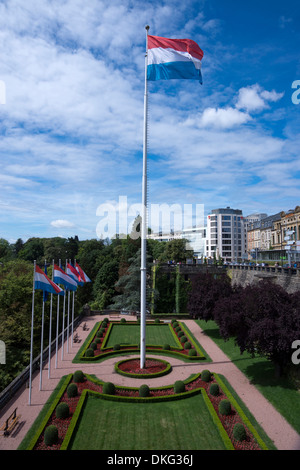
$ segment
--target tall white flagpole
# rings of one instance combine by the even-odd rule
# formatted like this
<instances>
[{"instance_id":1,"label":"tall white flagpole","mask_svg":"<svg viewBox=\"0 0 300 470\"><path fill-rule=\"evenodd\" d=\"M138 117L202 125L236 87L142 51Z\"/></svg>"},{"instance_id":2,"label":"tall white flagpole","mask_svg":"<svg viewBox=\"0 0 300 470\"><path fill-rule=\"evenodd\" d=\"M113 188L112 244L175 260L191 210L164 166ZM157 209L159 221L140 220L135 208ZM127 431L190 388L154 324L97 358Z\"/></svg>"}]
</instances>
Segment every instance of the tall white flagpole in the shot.
<instances>
[{"instance_id":1,"label":"tall white flagpole","mask_svg":"<svg viewBox=\"0 0 300 470\"><path fill-rule=\"evenodd\" d=\"M44 290L43 292L43 296L42 313L42 321L41 338L41 342L40 361L40 377L39 386L39 390L42 390L42 377L43 359L43 344L44 326L44 313L45 305L44 294Z\"/></svg>"},{"instance_id":2,"label":"tall white flagpole","mask_svg":"<svg viewBox=\"0 0 300 470\"><path fill-rule=\"evenodd\" d=\"M63 361L64 355L64 332L65 316L65 312L66 294L66 289L64 289L64 298L63 311L62 328L62 343L61 358ZM67 269L67 261L66 259L66 262L65 273Z\"/></svg>"},{"instance_id":3,"label":"tall white flagpole","mask_svg":"<svg viewBox=\"0 0 300 470\"><path fill-rule=\"evenodd\" d=\"M36 260L34 260L34 267L33 282L32 301L32 309L31 328L31 338L30 355L30 359L29 378L29 405L31 405L31 401L32 381L32 371L33 351L33 335L34 315L34 308L35 288L35 278L36 264Z\"/></svg>"},{"instance_id":4,"label":"tall white flagpole","mask_svg":"<svg viewBox=\"0 0 300 470\"><path fill-rule=\"evenodd\" d=\"M140 367L145 368L146 344L146 247L147 225L147 118L148 96L147 76L148 56L148 32L150 28L147 24L146 28L146 43L145 66L145 81L144 104L144 122L143 145L143 166L142 189L142 215L141 238L141 304L140 313L141 317L140 332Z\"/></svg>"},{"instance_id":5,"label":"tall white flagpole","mask_svg":"<svg viewBox=\"0 0 300 470\"><path fill-rule=\"evenodd\" d=\"M49 329L49 348L48 367L48 378L50 378L51 366L51 349L52 331L52 311L53 299L53 295L51 292L50 305L50 310ZM52 270L52 282L54 278L54 259L52 262L53 269Z\"/></svg>"},{"instance_id":6,"label":"tall white flagpole","mask_svg":"<svg viewBox=\"0 0 300 470\"><path fill-rule=\"evenodd\" d=\"M71 347L73 347L74 328L74 315L75 299L75 291L73 291L72 294L72 326L71 343ZM74 259L74 268L76 265L76 259Z\"/></svg>"},{"instance_id":7,"label":"tall white flagpole","mask_svg":"<svg viewBox=\"0 0 300 470\"><path fill-rule=\"evenodd\" d=\"M56 351L55 364L55 368L57 368L58 362L58 345L59 327L59 309L60 301L60 297L58 294L57 299L57 311L56 328ZM59 260L59 267L61 267L61 260Z\"/></svg>"}]
</instances>

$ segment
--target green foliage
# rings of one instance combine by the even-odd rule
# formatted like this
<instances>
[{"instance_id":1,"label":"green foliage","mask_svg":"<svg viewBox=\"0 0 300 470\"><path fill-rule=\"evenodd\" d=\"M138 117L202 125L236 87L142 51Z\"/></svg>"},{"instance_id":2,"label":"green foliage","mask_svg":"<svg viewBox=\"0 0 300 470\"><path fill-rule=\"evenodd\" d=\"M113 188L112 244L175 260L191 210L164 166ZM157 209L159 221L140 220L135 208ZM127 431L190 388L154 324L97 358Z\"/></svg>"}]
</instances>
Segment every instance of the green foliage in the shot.
<instances>
[{"instance_id":1,"label":"green foliage","mask_svg":"<svg viewBox=\"0 0 300 470\"><path fill-rule=\"evenodd\" d=\"M201 372L201 379L206 382L209 382L211 379L211 372L208 370L206 369Z\"/></svg>"},{"instance_id":2,"label":"green foliage","mask_svg":"<svg viewBox=\"0 0 300 470\"><path fill-rule=\"evenodd\" d=\"M231 404L229 400L228 399L225 399L221 400L218 407L220 414L225 415L227 416L231 414Z\"/></svg>"},{"instance_id":3,"label":"green foliage","mask_svg":"<svg viewBox=\"0 0 300 470\"><path fill-rule=\"evenodd\" d=\"M88 357L94 357L94 350L92 348L88 348L86 351L85 356Z\"/></svg>"},{"instance_id":4,"label":"green foliage","mask_svg":"<svg viewBox=\"0 0 300 470\"><path fill-rule=\"evenodd\" d=\"M184 344L184 349L188 350L191 349L191 343L188 341L187 340Z\"/></svg>"},{"instance_id":5,"label":"green foliage","mask_svg":"<svg viewBox=\"0 0 300 470\"><path fill-rule=\"evenodd\" d=\"M90 350L91 348L94 352L97 348L97 344L94 342L93 341L90 345Z\"/></svg>"},{"instance_id":6,"label":"green foliage","mask_svg":"<svg viewBox=\"0 0 300 470\"><path fill-rule=\"evenodd\" d=\"M240 423L236 423L234 426L233 431L233 437L238 441L242 441L246 439L247 437L246 431L244 425Z\"/></svg>"},{"instance_id":7,"label":"green foliage","mask_svg":"<svg viewBox=\"0 0 300 470\"><path fill-rule=\"evenodd\" d=\"M76 384L74 383L72 383L68 385L67 390L67 395L69 398L76 397L78 393L78 388Z\"/></svg>"},{"instance_id":8,"label":"green foliage","mask_svg":"<svg viewBox=\"0 0 300 470\"><path fill-rule=\"evenodd\" d=\"M164 344L163 347L164 350L170 350L170 345L168 344Z\"/></svg>"},{"instance_id":9,"label":"green foliage","mask_svg":"<svg viewBox=\"0 0 300 470\"><path fill-rule=\"evenodd\" d=\"M125 318L121 318L120 323L126 323L126 319Z\"/></svg>"},{"instance_id":10,"label":"green foliage","mask_svg":"<svg viewBox=\"0 0 300 470\"><path fill-rule=\"evenodd\" d=\"M174 393L181 393L185 392L185 383L183 381L179 380L175 382L174 387Z\"/></svg>"},{"instance_id":11,"label":"green foliage","mask_svg":"<svg viewBox=\"0 0 300 470\"><path fill-rule=\"evenodd\" d=\"M209 392L212 396L218 396L219 394L219 385L216 383L214 383L210 385Z\"/></svg>"},{"instance_id":12,"label":"green foliage","mask_svg":"<svg viewBox=\"0 0 300 470\"><path fill-rule=\"evenodd\" d=\"M64 419L68 417L69 417L69 405L65 402L60 402L57 406L55 411L56 413L56 417L59 419Z\"/></svg>"},{"instance_id":13,"label":"green foliage","mask_svg":"<svg viewBox=\"0 0 300 470\"><path fill-rule=\"evenodd\" d=\"M121 347L120 344L116 344L113 346L113 350L115 351L120 350Z\"/></svg>"},{"instance_id":14,"label":"green foliage","mask_svg":"<svg viewBox=\"0 0 300 470\"><path fill-rule=\"evenodd\" d=\"M148 397L150 393L150 390L148 385L144 384L140 386L139 391L139 396L142 397Z\"/></svg>"},{"instance_id":15,"label":"green foliage","mask_svg":"<svg viewBox=\"0 0 300 470\"><path fill-rule=\"evenodd\" d=\"M179 338L179 339L182 344L186 342L187 341L187 337L184 335Z\"/></svg>"},{"instance_id":16,"label":"green foliage","mask_svg":"<svg viewBox=\"0 0 300 470\"><path fill-rule=\"evenodd\" d=\"M188 354L191 358L193 356L197 356L197 351L194 349L190 349L188 353Z\"/></svg>"},{"instance_id":17,"label":"green foliage","mask_svg":"<svg viewBox=\"0 0 300 470\"><path fill-rule=\"evenodd\" d=\"M115 385L113 383L109 382L105 382L103 385L103 393L105 394L114 395L115 393Z\"/></svg>"},{"instance_id":18,"label":"green foliage","mask_svg":"<svg viewBox=\"0 0 300 470\"><path fill-rule=\"evenodd\" d=\"M50 425L45 429L44 438L44 442L46 446L51 446L57 443L58 439L58 430L56 426L54 425Z\"/></svg>"},{"instance_id":19,"label":"green foliage","mask_svg":"<svg viewBox=\"0 0 300 470\"><path fill-rule=\"evenodd\" d=\"M77 370L76 372L75 370L73 377L73 381L76 383L80 383L84 382L84 378L85 378L84 374L81 370Z\"/></svg>"},{"instance_id":20,"label":"green foliage","mask_svg":"<svg viewBox=\"0 0 300 470\"><path fill-rule=\"evenodd\" d=\"M180 329L180 327L176 327L179 328L178 334L179 339L180 337L184 336L184 332Z\"/></svg>"}]
</instances>

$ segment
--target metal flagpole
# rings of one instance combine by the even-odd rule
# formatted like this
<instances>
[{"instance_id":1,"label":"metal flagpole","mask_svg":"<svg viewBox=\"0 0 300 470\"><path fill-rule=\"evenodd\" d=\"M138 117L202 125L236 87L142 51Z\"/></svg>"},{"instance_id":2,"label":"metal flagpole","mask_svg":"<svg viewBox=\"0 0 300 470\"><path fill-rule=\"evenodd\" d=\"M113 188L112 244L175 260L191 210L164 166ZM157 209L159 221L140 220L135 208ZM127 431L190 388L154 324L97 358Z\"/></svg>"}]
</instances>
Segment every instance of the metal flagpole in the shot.
<instances>
[{"instance_id":1,"label":"metal flagpole","mask_svg":"<svg viewBox=\"0 0 300 470\"><path fill-rule=\"evenodd\" d=\"M148 32L150 28L147 24L146 28L146 43L145 66L145 81L144 104L144 122L143 145L143 167L142 190L142 216L141 239L141 304L140 313L141 317L140 336L140 367L145 368L146 344L146 246L147 224L147 118L148 96L147 76L148 56Z\"/></svg>"},{"instance_id":2,"label":"metal flagpole","mask_svg":"<svg viewBox=\"0 0 300 470\"><path fill-rule=\"evenodd\" d=\"M44 315L45 301L43 296L42 313L42 321L41 338L41 342L40 361L40 375L39 390L42 390L42 377L43 359L43 344L44 326ZM44 293L43 291L43 295L44 297Z\"/></svg>"},{"instance_id":3,"label":"metal flagpole","mask_svg":"<svg viewBox=\"0 0 300 470\"><path fill-rule=\"evenodd\" d=\"M65 312L66 294L66 289L64 289L64 298L63 311L62 328L62 345L61 358L63 361L64 355L64 332L65 316ZM66 261L66 264L65 273L67 269L67 259Z\"/></svg>"},{"instance_id":4,"label":"metal flagpole","mask_svg":"<svg viewBox=\"0 0 300 470\"><path fill-rule=\"evenodd\" d=\"M71 343L71 347L73 347L74 328L74 315L75 299L75 291L73 291L72 302L72 326ZM76 265L76 259L74 259L74 268Z\"/></svg>"},{"instance_id":5,"label":"metal flagpole","mask_svg":"<svg viewBox=\"0 0 300 470\"><path fill-rule=\"evenodd\" d=\"M34 267L33 282L32 301L32 309L31 328L31 337L30 356L30 363L29 382L29 405L31 405L31 400L32 380L32 371L33 351L33 334L34 314L34 307L35 287L35 276L36 264L36 260L34 260Z\"/></svg>"},{"instance_id":6,"label":"metal flagpole","mask_svg":"<svg viewBox=\"0 0 300 470\"><path fill-rule=\"evenodd\" d=\"M59 326L59 309L60 301L59 303L60 297L58 294L57 299L57 311L56 328L56 353L55 364L55 368L57 368L58 362L58 344ZM59 267L61 267L61 260L59 260Z\"/></svg>"},{"instance_id":7,"label":"metal flagpole","mask_svg":"<svg viewBox=\"0 0 300 470\"><path fill-rule=\"evenodd\" d=\"M48 378L50 378L51 366L51 348L52 330L52 313L53 299L53 295L51 292L50 305L50 310L49 329L49 349L48 368ZM52 262L53 269L52 270L52 282L54 278L54 259Z\"/></svg>"}]
</instances>

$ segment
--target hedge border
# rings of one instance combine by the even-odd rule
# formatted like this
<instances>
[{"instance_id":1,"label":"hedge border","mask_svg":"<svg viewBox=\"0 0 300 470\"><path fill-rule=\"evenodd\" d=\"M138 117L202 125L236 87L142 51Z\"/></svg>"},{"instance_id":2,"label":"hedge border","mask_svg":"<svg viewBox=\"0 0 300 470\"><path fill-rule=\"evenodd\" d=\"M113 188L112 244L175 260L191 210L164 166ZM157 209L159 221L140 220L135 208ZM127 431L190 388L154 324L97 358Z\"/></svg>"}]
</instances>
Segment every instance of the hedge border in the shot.
<instances>
[{"instance_id":1,"label":"hedge border","mask_svg":"<svg viewBox=\"0 0 300 470\"><path fill-rule=\"evenodd\" d=\"M132 358L121 360L114 365L114 370L119 374L123 376L135 378L139 379L148 378L155 378L167 375L169 373L172 371L172 367L170 363L164 360L157 358L146 357L146 360L154 360L158 362L164 363L166 367L161 371L154 373L148 374L150 373L141 374L126 372L119 369L120 364L122 364L128 362L132 360Z\"/></svg>"}]
</instances>

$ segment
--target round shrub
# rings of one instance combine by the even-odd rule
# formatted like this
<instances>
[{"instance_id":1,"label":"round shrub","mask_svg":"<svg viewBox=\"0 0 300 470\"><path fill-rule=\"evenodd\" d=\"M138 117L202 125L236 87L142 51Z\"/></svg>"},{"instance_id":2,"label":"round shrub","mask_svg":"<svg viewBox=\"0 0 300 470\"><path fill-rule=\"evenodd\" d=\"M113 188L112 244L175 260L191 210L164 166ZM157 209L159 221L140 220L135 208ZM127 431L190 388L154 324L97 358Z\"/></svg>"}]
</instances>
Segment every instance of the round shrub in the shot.
<instances>
[{"instance_id":1,"label":"round shrub","mask_svg":"<svg viewBox=\"0 0 300 470\"><path fill-rule=\"evenodd\" d=\"M114 395L115 393L115 385L113 383L109 382L105 382L103 385L103 393L105 394Z\"/></svg>"},{"instance_id":2,"label":"round shrub","mask_svg":"<svg viewBox=\"0 0 300 470\"><path fill-rule=\"evenodd\" d=\"M158 318L156 318L155 321L156 324L159 324L160 323L160 319Z\"/></svg>"},{"instance_id":3,"label":"round shrub","mask_svg":"<svg viewBox=\"0 0 300 470\"><path fill-rule=\"evenodd\" d=\"M185 343L187 341L187 337L185 336L181 336L180 338L180 342L183 343Z\"/></svg>"},{"instance_id":4,"label":"round shrub","mask_svg":"<svg viewBox=\"0 0 300 470\"><path fill-rule=\"evenodd\" d=\"M139 391L139 396L142 397L148 397L150 393L150 389L149 389L148 385L144 384L140 386Z\"/></svg>"},{"instance_id":5,"label":"round shrub","mask_svg":"<svg viewBox=\"0 0 300 470\"><path fill-rule=\"evenodd\" d=\"M216 383L214 383L210 385L209 392L212 396L218 396L219 394L219 385Z\"/></svg>"},{"instance_id":6,"label":"round shrub","mask_svg":"<svg viewBox=\"0 0 300 470\"><path fill-rule=\"evenodd\" d=\"M189 356L197 356L197 351L194 349L190 349L188 353Z\"/></svg>"},{"instance_id":7,"label":"round shrub","mask_svg":"<svg viewBox=\"0 0 300 470\"><path fill-rule=\"evenodd\" d=\"M227 416L231 414L231 404L229 400L225 399L224 399L220 401L219 406L219 410L220 414L225 415Z\"/></svg>"},{"instance_id":8,"label":"round shrub","mask_svg":"<svg viewBox=\"0 0 300 470\"><path fill-rule=\"evenodd\" d=\"M105 317L103 321L107 323L109 322L109 318L107 317Z\"/></svg>"},{"instance_id":9,"label":"round shrub","mask_svg":"<svg viewBox=\"0 0 300 470\"><path fill-rule=\"evenodd\" d=\"M103 331L100 330L98 331L96 336L99 338L103 337L103 333L104 335Z\"/></svg>"},{"instance_id":10,"label":"round shrub","mask_svg":"<svg viewBox=\"0 0 300 470\"><path fill-rule=\"evenodd\" d=\"M174 387L174 393L181 393L185 392L185 385L183 381L179 380L175 382Z\"/></svg>"},{"instance_id":11,"label":"round shrub","mask_svg":"<svg viewBox=\"0 0 300 470\"><path fill-rule=\"evenodd\" d=\"M176 320L174 319L172 319L171 322L172 326L174 324Z\"/></svg>"},{"instance_id":12,"label":"round shrub","mask_svg":"<svg viewBox=\"0 0 300 470\"><path fill-rule=\"evenodd\" d=\"M84 381L84 375L82 371L81 370L77 370L73 375L73 381L76 383L80 383Z\"/></svg>"},{"instance_id":13,"label":"round shrub","mask_svg":"<svg viewBox=\"0 0 300 470\"><path fill-rule=\"evenodd\" d=\"M178 325L175 329L175 330L178 334L181 330L181 327L179 326Z\"/></svg>"},{"instance_id":14,"label":"round shrub","mask_svg":"<svg viewBox=\"0 0 300 470\"><path fill-rule=\"evenodd\" d=\"M120 344L116 344L113 346L113 350L115 351L120 350L121 347Z\"/></svg>"},{"instance_id":15,"label":"round shrub","mask_svg":"<svg viewBox=\"0 0 300 470\"><path fill-rule=\"evenodd\" d=\"M187 340L184 344L184 349L187 349L185 350L191 349L191 343L188 341Z\"/></svg>"},{"instance_id":16,"label":"round shrub","mask_svg":"<svg viewBox=\"0 0 300 470\"><path fill-rule=\"evenodd\" d=\"M211 379L211 372L208 370L203 370L201 374L201 379L206 382L209 382Z\"/></svg>"},{"instance_id":17,"label":"round shrub","mask_svg":"<svg viewBox=\"0 0 300 470\"><path fill-rule=\"evenodd\" d=\"M100 338L96 338L94 342L95 342L96 346L97 345L101 343L101 339Z\"/></svg>"},{"instance_id":18,"label":"round shrub","mask_svg":"<svg viewBox=\"0 0 300 470\"><path fill-rule=\"evenodd\" d=\"M170 345L168 344L164 344L163 347L164 350L170 350Z\"/></svg>"},{"instance_id":19,"label":"round shrub","mask_svg":"<svg viewBox=\"0 0 300 470\"><path fill-rule=\"evenodd\" d=\"M72 383L68 385L67 390L67 395L69 398L76 397L78 393L78 389L76 384L74 383Z\"/></svg>"},{"instance_id":20,"label":"round shrub","mask_svg":"<svg viewBox=\"0 0 300 470\"><path fill-rule=\"evenodd\" d=\"M121 318L120 322L122 323L126 323L126 319L125 318Z\"/></svg>"},{"instance_id":21,"label":"round shrub","mask_svg":"<svg viewBox=\"0 0 300 470\"><path fill-rule=\"evenodd\" d=\"M87 358L88 357L94 357L94 350L90 348L88 349L87 349L85 354Z\"/></svg>"},{"instance_id":22,"label":"round shrub","mask_svg":"<svg viewBox=\"0 0 300 470\"><path fill-rule=\"evenodd\" d=\"M90 345L90 350L91 348L94 352L97 348L97 344L94 342L93 341Z\"/></svg>"},{"instance_id":23,"label":"round shrub","mask_svg":"<svg viewBox=\"0 0 300 470\"><path fill-rule=\"evenodd\" d=\"M173 326L175 328L179 326L178 322L176 321L174 321Z\"/></svg>"},{"instance_id":24,"label":"round shrub","mask_svg":"<svg viewBox=\"0 0 300 470\"><path fill-rule=\"evenodd\" d=\"M57 443L58 439L58 430L56 426L54 425L50 425L45 429L44 438L44 442L46 446L50 446Z\"/></svg>"},{"instance_id":25,"label":"round shrub","mask_svg":"<svg viewBox=\"0 0 300 470\"><path fill-rule=\"evenodd\" d=\"M58 404L56 408L56 418L60 419L64 419L68 417L69 415L69 406L66 402L62 402Z\"/></svg>"},{"instance_id":26,"label":"round shrub","mask_svg":"<svg viewBox=\"0 0 300 470\"><path fill-rule=\"evenodd\" d=\"M243 425L244 424L238 423L237 422L234 426L233 431L233 436L237 441L241 441L245 440L247 436L246 431Z\"/></svg>"},{"instance_id":27,"label":"round shrub","mask_svg":"<svg viewBox=\"0 0 300 470\"><path fill-rule=\"evenodd\" d=\"M178 336L179 338L183 336L184 336L184 332L180 330L178 332Z\"/></svg>"}]
</instances>

